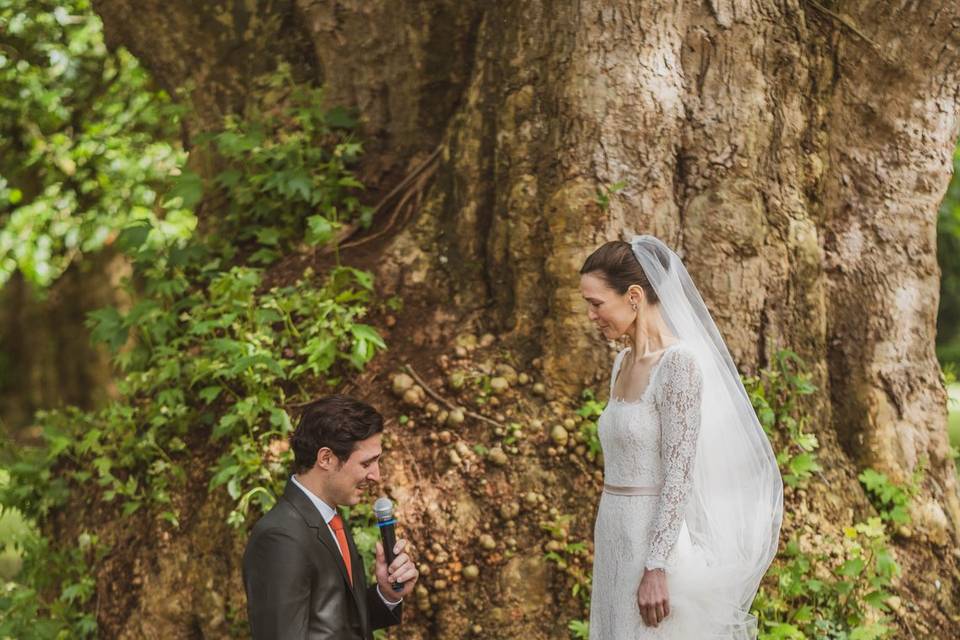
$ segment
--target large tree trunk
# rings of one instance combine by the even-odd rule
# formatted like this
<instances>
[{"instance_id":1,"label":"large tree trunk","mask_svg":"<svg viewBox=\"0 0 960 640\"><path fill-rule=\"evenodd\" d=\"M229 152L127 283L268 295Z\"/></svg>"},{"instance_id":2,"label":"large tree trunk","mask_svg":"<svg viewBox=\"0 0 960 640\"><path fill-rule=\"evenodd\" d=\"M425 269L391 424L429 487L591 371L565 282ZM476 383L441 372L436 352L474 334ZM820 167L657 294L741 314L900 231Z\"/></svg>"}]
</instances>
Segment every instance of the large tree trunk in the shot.
<instances>
[{"instance_id":1,"label":"large tree trunk","mask_svg":"<svg viewBox=\"0 0 960 640\"><path fill-rule=\"evenodd\" d=\"M390 370L415 349L450 350L456 332L493 332L524 367L538 357L551 401L547 409L568 410L577 390L608 375L609 350L588 327L577 287L577 268L595 245L628 232L653 233L679 249L742 370L756 372L781 347L793 348L811 364L821 392L810 408L827 470L810 491L811 507L823 521L845 521L868 507L855 475L869 465L903 481L922 463L927 467L910 534L897 540L907 570L901 587L918 598L910 623L915 632L959 633L956 545L960 516L956 480L946 436L946 395L933 350L938 277L935 248L936 208L948 182L951 152L960 126L960 6L953 2L753 2L486 2L482 1L276 0L251 11L249 2L95 0L111 43L126 45L170 89L189 84L201 114L191 126L206 128L250 98L251 77L282 58L325 85L330 102L358 108L369 143L366 176L384 192L426 157L435 165L434 179L416 200L415 224L389 228L390 243L380 245L380 287L408 298L413 314L428 310L433 324L409 333L395 332L379 370ZM414 490L416 469L433 467L434 451L422 434L406 434L391 458L392 478L423 546L444 538L448 549L474 545L470 525L509 496L510 487L532 481L589 533L594 495L563 495L577 488L560 463L532 451L507 471L491 471L486 490L461 473L428 474ZM536 522L510 525L534 537L488 581L453 584L413 617L405 636L463 637L475 623L482 637L563 637L569 599L556 593L564 584L544 566ZM212 638L224 632L197 606L210 604L184 588L182 606L157 612L148 589L128 622L110 628L129 637L155 626L171 637L189 637L169 612L194 620ZM175 581L189 555L161 556L147 581ZM238 557L207 571L190 569L202 591L204 575L226 578L236 589ZM596 192L622 180L627 186L601 207ZM244 605L235 594L224 607ZM181 547L198 534L185 531Z\"/></svg>"},{"instance_id":2,"label":"large tree trunk","mask_svg":"<svg viewBox=\"0 0 960 640\"><path fill-rule=\"evenodd\" d=\"M0 291L0 429L8 436L20 441L38 440L39 434L30 428L37 410L68 406L93 409L113 394L112 373L106 349L94 347L84 325L87 313L106 306L124 306L127 296L122 292L121 281L130 271L129 263L108 249L94 256L72 265L49 290L37 291L17 273Z\"/></svg>"}]
</instances>

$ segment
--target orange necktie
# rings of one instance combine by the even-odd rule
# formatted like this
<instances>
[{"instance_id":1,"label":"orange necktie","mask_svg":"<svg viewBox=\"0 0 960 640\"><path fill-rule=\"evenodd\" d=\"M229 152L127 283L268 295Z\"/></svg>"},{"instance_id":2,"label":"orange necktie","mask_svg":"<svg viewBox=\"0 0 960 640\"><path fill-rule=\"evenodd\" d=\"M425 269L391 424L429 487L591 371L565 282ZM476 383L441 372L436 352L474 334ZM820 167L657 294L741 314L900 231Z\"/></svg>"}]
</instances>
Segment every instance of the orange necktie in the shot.
<instances>
[{"instance_id":1,"label":"orange necktie","mask_svg":"<svg viewBox=\"0 0 960 640\"><path fill-rule=\"evenodd\" d=\"M348 545L342 519L339 514L335 514L329 523L334 533L341 552L348 577L351 587L353 586L352 573L349 547Z\"/></svg>"}]
</instances>

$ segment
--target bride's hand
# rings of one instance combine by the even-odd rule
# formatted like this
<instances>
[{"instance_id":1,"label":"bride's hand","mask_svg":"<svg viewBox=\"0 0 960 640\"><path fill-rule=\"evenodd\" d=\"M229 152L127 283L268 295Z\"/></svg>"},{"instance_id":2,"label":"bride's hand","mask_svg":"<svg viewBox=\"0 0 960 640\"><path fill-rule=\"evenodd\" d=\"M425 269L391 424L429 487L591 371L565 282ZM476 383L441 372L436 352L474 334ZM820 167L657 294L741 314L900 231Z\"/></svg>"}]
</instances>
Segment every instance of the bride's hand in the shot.
<instances>
[{"instance_id":1,"label":"bride's hand","mask_svg":"<svg viewBox=\"0 0 960 640\"><path fill-rule=\"evenodd\" d=\"M669 615L670 611L666 575L664 569L645 569L637 594L637 600L642 619L647 626L657 627L660 622Z\"/></svg>"}]
</instances>

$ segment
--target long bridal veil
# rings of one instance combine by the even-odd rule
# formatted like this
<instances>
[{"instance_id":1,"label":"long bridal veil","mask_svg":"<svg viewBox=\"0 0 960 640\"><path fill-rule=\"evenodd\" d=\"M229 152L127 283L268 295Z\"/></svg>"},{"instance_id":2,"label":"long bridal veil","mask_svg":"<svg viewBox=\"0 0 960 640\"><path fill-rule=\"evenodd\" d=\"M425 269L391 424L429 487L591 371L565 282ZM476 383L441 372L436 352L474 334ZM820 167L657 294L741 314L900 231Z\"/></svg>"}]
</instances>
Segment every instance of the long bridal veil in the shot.
<instances>
[{"instance_id":1,"label":"long bridal veil","mask_svg":"<svg viewBox=\"0 0 960 640\"><path fill-rule=\"evenodd\" d=\"M748 612L761 580L776 553L783 512L783 485L773 450L759 422L727 348L705 304L679 257L656 237L645 235L632 238L632 249L660 301L661 314L673 333L693 350L703 374L702 420L689 499L684 514L691 552L684 555L670 574L671 597L688 598L688 604L708 618L718 637L737 639L752 638L757 634L756 621Z\"/></svg>"}]
</instances>

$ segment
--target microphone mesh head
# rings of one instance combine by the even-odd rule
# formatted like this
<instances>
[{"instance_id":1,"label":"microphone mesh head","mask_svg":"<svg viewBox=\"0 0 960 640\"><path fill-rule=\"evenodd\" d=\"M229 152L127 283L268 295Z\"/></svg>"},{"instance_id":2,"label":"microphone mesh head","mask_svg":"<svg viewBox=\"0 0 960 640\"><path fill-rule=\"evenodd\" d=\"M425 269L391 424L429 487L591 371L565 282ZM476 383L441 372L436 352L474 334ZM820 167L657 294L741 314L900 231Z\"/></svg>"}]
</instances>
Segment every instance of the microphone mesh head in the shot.
<instances>
[{"instance_id":1,"label":"microphone mesh head","mask_svg":"<svg viewBox=\"0 0 960 640\"><path fill-rule=\"evenodd\" d=\"M388 497L380 497L375 502L373 508L375 516L379 520L389 519L393 517L393 503Z\"/></svg>"}]
</instances>

